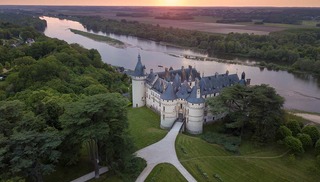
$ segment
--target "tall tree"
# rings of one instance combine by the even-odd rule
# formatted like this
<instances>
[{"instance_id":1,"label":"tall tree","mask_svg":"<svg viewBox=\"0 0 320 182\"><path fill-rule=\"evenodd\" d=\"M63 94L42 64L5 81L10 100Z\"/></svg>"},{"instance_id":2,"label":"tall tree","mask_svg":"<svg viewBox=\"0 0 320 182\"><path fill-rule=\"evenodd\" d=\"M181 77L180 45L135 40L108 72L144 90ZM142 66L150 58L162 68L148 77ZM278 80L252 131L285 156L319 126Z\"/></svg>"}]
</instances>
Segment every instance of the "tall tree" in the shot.
<instances>
[{"instance_id":1,"label":"tall tree","mask_svg":"<svg viewBox=\"0 0 320 182\"><path fill-rule=\"evenodd\" d=\"M64 129L67 133L66 145L74 145L80 147L86 144L92 162L94 166L96 177L99 177L99 162L106 163L115 162L120 158L116 157L120 155L126 150L125 135L126 135L125 130L127 127L127 112L126 110L127 100L119 94L110 93L112 94L103 94L87 97L77 102L70 104L66 107L65 113L61 117L61 122Z\"/></svg>"},{"instance_id":2,"label":"tall tree","mask_svg":"<svg viewBox=\"0 0 320 182\"><path fill-rule=\"evenodd\" d=\"M45 122L35 117L33 113L24 111L24 105L19 101L6 101L0 102L0 112L1 116L0 123L2 132L0 136L0 166L1 178L8 179L12 177L21 176L29 179L32 181L36 181L40 182L43 181L42 176L43 174L47 174L53 172L55 164L59 158L60 153L57 149L62 140L60 133L53 128L47 127Z\"/></svg>"},{"instance_id":3,"label":"tall tree","mask_svg":"<svg viewBox=\"0 0 320 182\"><path fill-rule=\"evenodd\" d=\"M284 102L283 98L277 94L273 88L266 85L260 85L248 87L240 85L237 85L223 89L220 95L211 99L209 99L208 103L213 113L224 113L229 115L232 121L231 123L227 124L227 127L232 128L238 128L241 132L241 137L244 130L252 128L253 137L257 140L261 142L265 142L274 138L277 130L279 128L283 114L281 109Z\"/></svg>"}]
</instances>

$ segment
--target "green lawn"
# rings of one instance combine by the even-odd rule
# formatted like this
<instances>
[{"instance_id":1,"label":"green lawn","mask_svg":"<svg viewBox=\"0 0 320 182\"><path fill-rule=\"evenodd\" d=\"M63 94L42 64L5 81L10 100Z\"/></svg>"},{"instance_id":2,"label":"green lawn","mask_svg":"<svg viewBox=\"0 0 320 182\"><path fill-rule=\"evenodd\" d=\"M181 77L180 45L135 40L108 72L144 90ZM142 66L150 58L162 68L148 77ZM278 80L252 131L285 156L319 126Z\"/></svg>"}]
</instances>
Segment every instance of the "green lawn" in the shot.
<instances>
[{"instance_id":1,"label":"green lawn","mask_svg":"<svg viewBox=\"0 0 320 182\"><path fill-rule=\"evenodd\" d=\"M167 133L167 131L165 130L160 129L160 116L149 109L145 107L141 108L129 108L128 113L129 127L129 131L131 135L133 138L134 143L138 150L156 142L162 139Z\"/></svg>"},{"instance_id":2,"label":"green lawn","mask_svg":"<svg viewBox=\"0 0 320 182\"><path fill-rule=\"evenodd\" d=\"M158 164L151 172L145 181L146 182L173 182L171 181L178 182L185 182L187 181L182 175L173 165L166 163L161 163L163 164Z\"/></svg>"},{"instance_id":3,"label":"green lawn","mask_svg":"<svg viewBox=\"0 0 320 182\"><path fill-rule=\"evenodd\" d=\"M296 160L289 162L285 149L282 149L276 146L260 147L251 146L250 142L246 142L241 146L240 151L243 155L235 155L228 152L218 145L210 144L197 137L194 137L181 134L177 137L176 145L177 155L183 166L199 181L219 181L220 179L224 181L235 181L239 182L244 181L298 181L296 182L305 181L320 181L320 175L310 170L314 165L314 156L310 154L306 154L302 157L296 157Z\"/></svg>"}]
</instances>

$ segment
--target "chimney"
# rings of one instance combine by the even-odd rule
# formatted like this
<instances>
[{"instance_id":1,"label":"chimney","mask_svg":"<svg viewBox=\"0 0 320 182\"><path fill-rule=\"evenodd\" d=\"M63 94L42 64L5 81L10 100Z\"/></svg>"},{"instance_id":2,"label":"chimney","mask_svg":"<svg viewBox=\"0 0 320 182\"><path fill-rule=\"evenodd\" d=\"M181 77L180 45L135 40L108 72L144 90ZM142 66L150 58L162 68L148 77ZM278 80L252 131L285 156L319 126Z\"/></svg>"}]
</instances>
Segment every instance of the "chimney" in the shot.
<instances>
[{"instance_id":1,"label":"chimney","mask_svg":"<svg viewBox=\"0 0 320 182\"><path fill-rule=\"evenodd\" d=\"M186 79L186 73L183 65L181 68L181 82L184 82Z\"/></svg>"},{"instance_id":2,"label":"chimney","mask_svg":"<svg viewBox=\"0 0 320 182\"><path fill-rule=\"evenodd\" d=\"M165 68L165 80L168 80L166 81L170 80L170 74L168 68Z\"/></svg>"}]
</instances>

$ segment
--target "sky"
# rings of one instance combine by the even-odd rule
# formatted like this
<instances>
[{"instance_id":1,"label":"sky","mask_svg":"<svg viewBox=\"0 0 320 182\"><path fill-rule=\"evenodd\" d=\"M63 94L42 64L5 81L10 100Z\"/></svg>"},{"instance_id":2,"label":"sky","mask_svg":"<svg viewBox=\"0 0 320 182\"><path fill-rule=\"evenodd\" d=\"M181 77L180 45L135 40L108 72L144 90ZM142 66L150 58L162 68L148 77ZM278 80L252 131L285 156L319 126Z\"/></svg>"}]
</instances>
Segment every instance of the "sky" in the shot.
<instances>
[{"instance_id":1,"label":"sky","mask_svg":"<svg viewBox=\"0 0 320 182\"><path fill-rule=\"evenodd\" d=\"M320 0L0 0L0 5L81 5L116 6L270 6L291 7L320 7Z\"/></svg>"}]
</instances>

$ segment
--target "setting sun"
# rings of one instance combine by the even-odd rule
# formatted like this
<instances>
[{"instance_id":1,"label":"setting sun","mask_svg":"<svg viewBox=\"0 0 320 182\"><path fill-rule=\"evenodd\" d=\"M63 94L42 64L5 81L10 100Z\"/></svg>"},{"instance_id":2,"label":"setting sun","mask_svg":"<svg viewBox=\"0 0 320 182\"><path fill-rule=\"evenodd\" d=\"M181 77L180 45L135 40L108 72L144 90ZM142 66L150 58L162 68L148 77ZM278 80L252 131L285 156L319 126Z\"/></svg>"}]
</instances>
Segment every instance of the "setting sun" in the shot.
<instances>
[{"instance_id":1,"label":"setting sun","mask_svg":"<svg viewBox=\"0 0 320 182\"><path fill-rule=\"evenodd\" d=\"M181 1L183 0L160 0L159 5L162 6L179 6L183 5Z\"/></svg>"}]
</instances>

